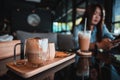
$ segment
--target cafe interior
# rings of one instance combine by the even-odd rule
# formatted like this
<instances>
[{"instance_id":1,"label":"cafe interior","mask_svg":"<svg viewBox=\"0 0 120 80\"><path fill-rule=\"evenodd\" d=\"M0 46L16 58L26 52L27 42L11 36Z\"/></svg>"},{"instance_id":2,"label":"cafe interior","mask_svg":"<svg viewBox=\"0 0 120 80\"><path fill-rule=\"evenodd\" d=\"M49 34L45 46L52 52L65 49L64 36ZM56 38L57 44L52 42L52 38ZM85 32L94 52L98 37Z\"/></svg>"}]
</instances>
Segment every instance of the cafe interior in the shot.
<instances>
[{"instance_id":1,"label":"cafe interior","mask_svg":"<svg viewBox=\"0 0 120 80\"><path fill-rule=\"evenodd\" d=\"M120 0L0 0L0 56L0 80L120 80L120 4ZM116 44L112 49L108 50L98 49L94 48L96 49L93 51L79 51L81 50L82 46L80 49L76 49L75 46L74 35L73 35L75 27L80 24L81 20L82 22L83 15L86 10L86 7L90 4L99 4L103 6L105 11L105 18L104 22L107 27L108 31L113 35L118 42ZM76 63L76 56L79 56L79 59ZM87 45L86 41L83 45L86 43Z\"/></svg>"}]
</instances>

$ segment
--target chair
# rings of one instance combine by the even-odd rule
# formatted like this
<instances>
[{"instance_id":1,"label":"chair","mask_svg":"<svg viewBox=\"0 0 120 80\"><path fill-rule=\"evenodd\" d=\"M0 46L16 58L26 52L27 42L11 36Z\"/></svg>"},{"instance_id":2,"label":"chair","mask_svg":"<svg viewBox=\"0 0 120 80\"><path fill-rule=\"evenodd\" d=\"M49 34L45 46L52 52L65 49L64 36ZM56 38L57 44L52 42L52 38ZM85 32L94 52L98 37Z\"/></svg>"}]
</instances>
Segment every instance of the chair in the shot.
<instances>
[{"instance_id":1,"label":"chair","mask_svg":"<svg viewBox=\"0 0 120 80\"><path fill-rule=\"evenodd\" d=\"M72 34L58 34L57 38L58 48L60 50L66 51L70 51L74 49L74 45L73 36Z\"/></svg>"}]
</instances>

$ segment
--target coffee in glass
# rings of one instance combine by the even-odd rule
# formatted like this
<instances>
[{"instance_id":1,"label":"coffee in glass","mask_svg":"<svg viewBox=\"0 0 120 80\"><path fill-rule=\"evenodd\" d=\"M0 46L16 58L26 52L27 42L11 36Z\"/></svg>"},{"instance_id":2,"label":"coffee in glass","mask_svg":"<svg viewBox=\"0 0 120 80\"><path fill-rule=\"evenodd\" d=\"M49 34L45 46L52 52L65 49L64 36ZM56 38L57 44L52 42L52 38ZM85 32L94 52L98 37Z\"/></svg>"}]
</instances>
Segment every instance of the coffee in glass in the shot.
<instances>
[{"instance_id":1,"label":"coffee in glass","mask_svg":"<svg viewBox=\"0 0 120 80\"><path fill-rule=\"evenodd\" d=\"M78 41L80 50L84 52L85 50L85 52L89 50L90 40L91 35L91 31L79 31L78 35L78 39L79 43Z\"/></svg>"}]
</instances>

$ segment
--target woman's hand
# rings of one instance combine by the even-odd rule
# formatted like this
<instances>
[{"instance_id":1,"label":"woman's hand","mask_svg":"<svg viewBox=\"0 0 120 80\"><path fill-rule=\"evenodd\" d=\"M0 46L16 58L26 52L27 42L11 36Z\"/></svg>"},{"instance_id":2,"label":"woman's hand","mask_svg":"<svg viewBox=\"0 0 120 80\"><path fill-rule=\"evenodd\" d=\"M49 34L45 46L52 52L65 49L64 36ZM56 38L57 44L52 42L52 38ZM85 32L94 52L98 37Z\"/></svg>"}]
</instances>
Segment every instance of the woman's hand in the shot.
<instances>
[{"instance_id":1,"label":"woman's hand","mask_svg":"<svg viewBox=\"0 0 120 80\"><path fill-rule=\"evenodd\" d=\"M101 42L97 42L97 45L99 49L110 50L113 46L113 44L112 44L110 39L108 38L104 38L104 40L103 38Z\"/></svg>"},{"instance_id":2,"label":"woman's hand","mask_svg":"<svg viewBox=\"0 0 120 80\"><path fill-rule=\"evenodd\" d=\"M119 45L120 43L120 39L117 39L110 42L115 46Z\"/></svg>"}]
</instances>

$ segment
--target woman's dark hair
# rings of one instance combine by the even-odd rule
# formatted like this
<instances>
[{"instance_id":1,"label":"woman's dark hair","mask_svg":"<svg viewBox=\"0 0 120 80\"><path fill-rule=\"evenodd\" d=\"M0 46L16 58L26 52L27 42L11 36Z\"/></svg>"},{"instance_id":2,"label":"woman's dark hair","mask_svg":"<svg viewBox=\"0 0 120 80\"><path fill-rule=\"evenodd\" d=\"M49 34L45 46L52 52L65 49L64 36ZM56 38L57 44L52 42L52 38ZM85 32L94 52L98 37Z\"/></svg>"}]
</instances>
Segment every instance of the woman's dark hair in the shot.
<instances>
[{"instance_id":1,"label":"woman's dark hair","mask_svg":"<svg viewBox=\"0 0 120 80\"><path fill-rule=\"evenodd\" d=\"M97 27L97 33L96 38L97 36L97 41L101 41L102 39L102 32L103 18L104 16L103 11L103 7L99 4L90 4L92 5L88 5L88 7L87 7L82 19L81 23L79 24L84 24L85 22L85 18L87 18L87 28L86 26L87 30L90 30L91 21L93 16L96 9L97 8L99 8L101 11L101 16L100 14L101 18L100 22L96 25Z\"/></svg>"}]
</instances>

